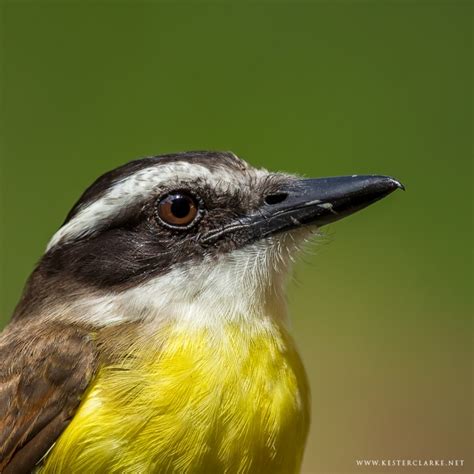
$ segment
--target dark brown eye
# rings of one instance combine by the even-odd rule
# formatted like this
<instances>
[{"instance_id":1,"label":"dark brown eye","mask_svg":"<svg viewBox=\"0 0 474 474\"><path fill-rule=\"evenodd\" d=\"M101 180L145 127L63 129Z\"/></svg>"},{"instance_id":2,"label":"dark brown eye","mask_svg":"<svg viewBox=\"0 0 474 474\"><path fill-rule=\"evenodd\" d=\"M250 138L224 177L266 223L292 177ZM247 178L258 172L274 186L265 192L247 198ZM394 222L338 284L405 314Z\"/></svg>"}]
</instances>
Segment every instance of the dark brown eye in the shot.
<instances>
[{"instance_id":1,"label":"dark brown eye","mask_svg":"<svg viewBox=\"0 0 474 474\"><path fill-rule=\"evenodd\" d=\"M166 196L157 204L157 213L159 218L163 223L173 227L187 227L195 220L198 215L198 205L195 199L187 194L180 192L176 192Z\"/></svg>"}]
</instances>

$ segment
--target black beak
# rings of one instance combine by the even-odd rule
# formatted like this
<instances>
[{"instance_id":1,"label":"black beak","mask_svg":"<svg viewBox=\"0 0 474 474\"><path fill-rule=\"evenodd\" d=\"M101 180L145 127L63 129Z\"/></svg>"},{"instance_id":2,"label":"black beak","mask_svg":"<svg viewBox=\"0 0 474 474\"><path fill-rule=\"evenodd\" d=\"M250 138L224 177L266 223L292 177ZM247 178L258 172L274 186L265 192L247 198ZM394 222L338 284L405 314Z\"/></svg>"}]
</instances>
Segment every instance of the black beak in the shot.
<instances>
[{"instance_id":1,"label":"black beak","mask_svg":"<svg viewBox=\"0 0 474 474\"><path fill-rule=\"evenodd\" d=\"M255 213L228 227L209 233L204 240L210 242L229 232L241 232L245 229L247 235L252 241L280 232L305 225L313 225L320 227L348 216L383 198L397 189L406 189L400 182L390 177L371 175L359 176L351 176L296 180L291 184L277 193L266 196L264 205Z\"/></svg>"}]
</instances>

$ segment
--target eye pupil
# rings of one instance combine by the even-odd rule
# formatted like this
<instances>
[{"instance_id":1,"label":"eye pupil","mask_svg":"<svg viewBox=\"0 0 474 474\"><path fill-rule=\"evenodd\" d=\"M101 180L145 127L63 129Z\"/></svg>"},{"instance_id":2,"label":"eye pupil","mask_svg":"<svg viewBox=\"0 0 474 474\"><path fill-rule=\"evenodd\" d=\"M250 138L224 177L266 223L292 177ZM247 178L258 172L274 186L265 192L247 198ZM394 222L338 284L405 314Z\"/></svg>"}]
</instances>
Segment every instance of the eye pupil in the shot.
<instances>
[{"instance_id":1,"label":"eye pupil","mask_svg":"<svg viewBox=\"0 0 474 474\"><path fill-rule=\"evenodd\" d=\"M190 203L189 198L182 196L177 196L172 200L171 205L171 212L175 217L180 218L185 218L190 212Z\"/></svg>"},{"instance_id":2,"label":"eye pupil","mask_svg":"<svg viewBox=\"0 0 474 474\"><path fill-rule=\"evenodd\" d=\"M195 221L199 214L197 201L191 196L181 192L174 192L176 193L171 193L162 198L157 204L157 216L160 223L173 228L183 227L187 228Z\"/></svg>"}]
</instances>

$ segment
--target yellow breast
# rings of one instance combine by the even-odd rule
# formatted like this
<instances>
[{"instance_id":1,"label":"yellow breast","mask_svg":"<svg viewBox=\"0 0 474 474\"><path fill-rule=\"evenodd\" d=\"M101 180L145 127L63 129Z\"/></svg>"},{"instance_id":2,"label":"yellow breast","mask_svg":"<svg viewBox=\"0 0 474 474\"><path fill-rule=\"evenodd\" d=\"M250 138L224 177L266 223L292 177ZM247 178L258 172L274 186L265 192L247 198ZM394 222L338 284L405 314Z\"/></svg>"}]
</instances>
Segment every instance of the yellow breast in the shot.
<instances>
[{"instance_id":1,"label":"yellow breast","mask_svg":"<svg viewBox=\"0 0 474 474\"><path fill-rule=\"evenodd\" d=\"M287 474L299 471L309 423L308 390L305 373L292 341L284 330L274 323L256 328L240 324L224 326L221 330L172 326L161 328L150 344L135 349L123 359L119 365L103 367L85 397L77 413L46 459L40 472L97 473L258 473Z\"/></svg>"}]
</instances>

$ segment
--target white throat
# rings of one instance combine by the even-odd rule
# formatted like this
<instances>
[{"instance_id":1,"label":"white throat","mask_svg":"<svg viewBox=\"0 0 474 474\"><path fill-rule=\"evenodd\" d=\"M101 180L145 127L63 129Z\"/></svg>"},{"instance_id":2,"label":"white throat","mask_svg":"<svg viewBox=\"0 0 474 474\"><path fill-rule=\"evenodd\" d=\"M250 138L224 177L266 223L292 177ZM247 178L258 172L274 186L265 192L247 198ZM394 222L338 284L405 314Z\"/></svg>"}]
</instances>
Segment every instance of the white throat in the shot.
<instances>
[{"instance_id":1,"label":"white throat","mask_svg":"<svg viewBox=\"0 0 474 474\"><path fill-rule=\"evenodd\" d=\"M306 229L299 229L298 231L271 237L222 256L217 259L207 258L200 262L177 266L164 275L156 277L145 283L122 292L83 297L72 303L68 311L62 312L77 320L101 326L111 325L134 321L155 323L172 320L192 325L212 325L245 320L258 321L277 320L284 324L288 321L285 296L286 281L291 269L292 255L311 232Z\"/></svg>"}]
</instances>

